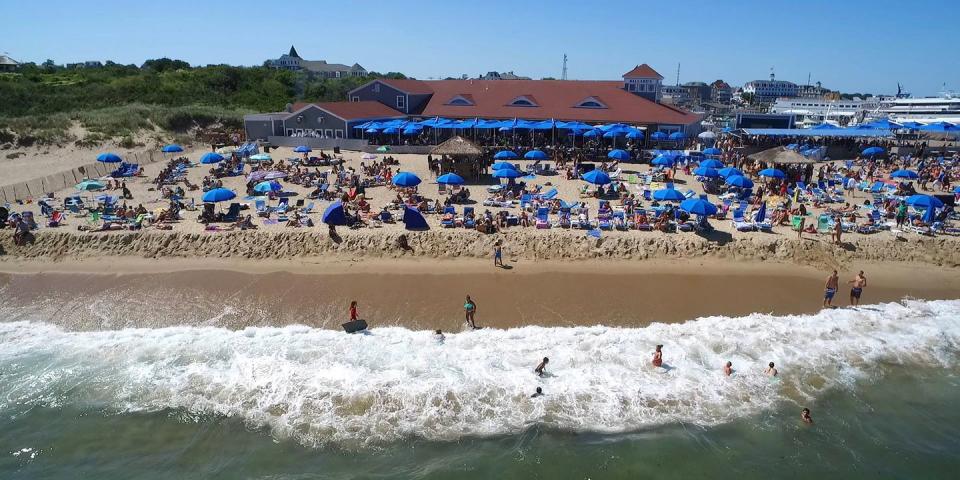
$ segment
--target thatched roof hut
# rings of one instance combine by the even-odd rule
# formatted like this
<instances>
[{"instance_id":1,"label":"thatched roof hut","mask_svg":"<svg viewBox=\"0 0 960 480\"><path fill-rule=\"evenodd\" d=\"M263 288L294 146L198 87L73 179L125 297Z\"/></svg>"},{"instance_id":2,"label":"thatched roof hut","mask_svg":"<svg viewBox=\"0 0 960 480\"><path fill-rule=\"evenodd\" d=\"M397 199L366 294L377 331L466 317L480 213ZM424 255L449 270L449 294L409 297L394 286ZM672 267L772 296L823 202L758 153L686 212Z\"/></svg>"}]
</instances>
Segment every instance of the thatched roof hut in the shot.
<instances>
[{"instance_id":1,"label":"thatched roof hut","mask_svg":"<svg viewBox=\"0 0 960 480\"><path fill-rule=\"evenodd\" d=\"M466 156L470 157L479 156L483 153L482 149L472 142L460 136L455 136L435 147L431 152L434 155L459 156Z\"/></svg>"},{"instance_id":2,"label":"thatched roof hut","mask_svg":"<svg viewBox=\"0 0 960 480\"><path fill-rule=\"evenodd\" d=\"M750 159L770 164L812 164L817 162L815 160L805 157L793 150L785 149L781 147L776 147L749 155L748 156Z\"/></svg>"}]
</instances>

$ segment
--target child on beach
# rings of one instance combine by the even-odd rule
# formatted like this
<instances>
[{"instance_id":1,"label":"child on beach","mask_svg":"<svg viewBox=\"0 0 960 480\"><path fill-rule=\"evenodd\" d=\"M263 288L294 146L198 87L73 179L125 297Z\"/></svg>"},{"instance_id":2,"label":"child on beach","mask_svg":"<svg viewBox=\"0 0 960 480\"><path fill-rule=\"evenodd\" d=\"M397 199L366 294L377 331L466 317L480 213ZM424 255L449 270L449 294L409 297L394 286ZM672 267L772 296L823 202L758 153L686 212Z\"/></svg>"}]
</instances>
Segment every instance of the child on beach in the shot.
<instances>
[{"instance_id":1,"label":"child on beach","mask_svg":"<svg viewBox=\"0 0 960 480\"><path fill-rule=\"evenodd\" d=\"M652 363L654 367L661 367L663 363L662 356L662 349L663 345L656 345Z\"/></svg>"},{"instance_id":2,"label":"child on beach","mask_svg":"<svg viewBox=\"0 0 960 480\"><path fill-rule=\"evenodd\" d=\"M538 374L537 375L542 377L545 373L545 368L548 363L549 363L549 359L548 357L544 357L541 363L540 362L534 371Z\"/></svg>"},{"instance_id":3,"label":"child on beach","mask_svg":"<svg viewBox=\"0 0 960 480\"><path fill-rule=\"evenodd\" d=\"M477 307L476 303L473 301L469 295L467 295L464 305L466 322L474 329L477 328L474 317Z\"/></svg>"}]
</instances>

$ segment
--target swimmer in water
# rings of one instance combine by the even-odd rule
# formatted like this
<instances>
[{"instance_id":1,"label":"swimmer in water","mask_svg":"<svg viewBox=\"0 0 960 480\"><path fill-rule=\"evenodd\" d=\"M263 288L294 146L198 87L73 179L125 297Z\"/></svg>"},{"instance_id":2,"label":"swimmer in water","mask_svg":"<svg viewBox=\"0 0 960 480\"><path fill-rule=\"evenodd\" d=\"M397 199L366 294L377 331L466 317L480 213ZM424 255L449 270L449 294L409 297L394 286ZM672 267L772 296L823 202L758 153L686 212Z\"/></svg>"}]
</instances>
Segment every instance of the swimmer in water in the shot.
<instances>
[{"instance_id":1,"label":"swimmer in water","mask_svg":"<svg viewBox=\"0 0 960 480\"><path fill-rule=\"evenodd\" d=\"M534 398L539 397L544 395L541 387L537 387L535 392L532 396L531 394L531 398Z\"/></svg>"},{"instance_id":2,"label":"swimmer in water","mask_svg":"<svg viewBox=\"0 0 960 480\"><path fill-rule=\"evenodd\" d=\"M549 363L549 359L548 357L544 357L541 363L536 367L534 371L540 376L542 377L545 373L545 368L548 363Z\"/></svg>"},{"instance_id":3,"label":"swimmer in water","mask_svg":"<svg viewBox=\"0 0 960 480\"><path fill-rule=\"evenodd\" d=\"M726 377L732 375L733 371L732 366L732 362L728 361L723 368L723 371Z\"/></svg>"},{"instance_id":4,"label":"swimmer in water","mask_svg":"<svg viewBox=\"0 0 960 480\"><path fill-rule=\"evenodd\" d=\"M434 335L434 339L438 342L442 342L446 339L444 335L440 329L436 329Z\"/></svg>"},{"instance_id":5,"label":"swimmer in water","mask_svg":"<svg viewBox=\"0 0 960 480\"><path fill-rule=\"evenodd\" d=\"M809 408L803 408L801 414L802 421L805 423L812 424L814 423L811 416Z\"/></svg>"},{"instance_id":6,"label":"swimmer in water","mask_svg":"<svg viewBox=\"0 0 960 480\"><path fill-rule=\"evenodd\" d=\"M657 367L661 367L663 362L662 355L662 349L663 345L656 345L655 351L652 362L653 366Z\"/></svg>"},{"instance_id":7,"label":"swimmer in water","mask_svg":"<svg viewBox=\"0 0 960 480\"><path fill-rule=\"evenodd\" d=\"M770 376L775 377L779 374L775 366L774 362L770 362L767 369L766 369L765 373Z\"/></svg>"}]
</instances>

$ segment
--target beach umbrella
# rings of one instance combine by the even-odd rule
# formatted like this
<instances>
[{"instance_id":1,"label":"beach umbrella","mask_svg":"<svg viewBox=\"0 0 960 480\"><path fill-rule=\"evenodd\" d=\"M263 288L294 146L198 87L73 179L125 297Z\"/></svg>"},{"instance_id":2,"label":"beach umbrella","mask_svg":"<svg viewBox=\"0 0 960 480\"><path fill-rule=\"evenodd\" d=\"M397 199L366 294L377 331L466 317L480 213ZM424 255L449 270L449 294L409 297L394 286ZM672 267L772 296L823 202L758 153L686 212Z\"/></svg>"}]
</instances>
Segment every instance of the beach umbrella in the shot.
<instances>
[{"instance_id":1,"label":"beach umbrella","mask_svg":"<svg viewBox=\"0 0 960 480\"><path fill-rule=\"evenodd\" d=\"M504 160L517 159L518 155L514 152L507 150L503 150L496 153L493 158L497 160Z\"/></svg>"},{"instance_id":2,"label":"beach umbrella","mask_svg":"<svg viewBox=\"0 0 960 480\"><path fill-rule=\"evenodd\" d=\"M278 181L264 181L259 183L254 186L254 191L260 193L264 193L282 191L283 188Z\"/></svg>"},{"instance_id":3,"label":"beach umbrella","mask_svg":"<svg viewBox=\"0 0 960 480\"><path fill-rule=\"evenodd\" d=\"M911 196L906 199L907 204L916 208L940 208L944 206L943 202L937 198L933 196L921 194L917 194Z\"/></svg>"},{"instance_id":4,"label":"beach umbrella","mask_svg":"<svg viewBox=\"0 0 960 480\"><path fill-rule=\"evenodd\" d=\"M96 161L104 163L118 163L122 162L122 158L118 155L114 153L110 152L106 152L101 154L97 156Z\"/></svg>"},{"instance_id":5,"label":"beach umbrella","mask_svg":"<svg viewBox=\"0 0 960 480\"><path fill-rule=\"evenodd\" d=\"M343 226L347 225L347 219L344 207L341 201L336 201L329 205L324 212L321 218L322 222L334 226Z\"/></svg>"},{"instance_id":6,"label":"beach umbrella","mask_svg":"<svg viewBox=\"0 0 960 480\"><path fill-rule=\"evenodd\" d=\"M712 178L716 178L720 177L719 172L715 169L710 167L700 166L692 172L697 176Z\"/></svg>"},{"instance_id":7,"label":"beach umbrella","mask_svg":"<svg viewBox=\"0 0 960 480\"><path fill-rule=\"evenodd\" d=\"M867 148L862 151L862 155L867 156L874 156L883 154L885 151L883 148L874 146L875 147L869 147Z\"/></svg>"},{"instance_id":8,"label":"beach umbrella","mask_svg":"<svg viewBox=\"0 0 960 480\"><path fill-rule=\"evenodd\" d=\"M268 162L272 160L272 158L269 154L265 153L259 153L248 157L250 162Z\"/></svg>"},{"instance_id":9,"label":"beach umbrella","mask_svg":"<svg viewBox=\"0 0 960 480\"><path fill-rule=\"evenodd\" d=\"M653 192L653 199L660 201L682 201L686 199L682 192L676 190L672 188L663 189L657 190Z\"/></svg>"},{"instance_id":10,"label":"beach umbrella","mask_svg":"<svg viewBox=\"0 0 960 480\"><path fill-rule=\"evenodd\" d=\"M697 135L698 138L708 140L712 140L716 138L716 134L711 131L705 131Z\"/></svg>"},{"instance_id":11,"label":"beach umbrella","mask_svg":"<svg viewBox=\"0 0 960 480\"><path fill-rule=\"evenodd\" d=\"M183 148L180 146L176 144L168 144L170 145L165 145L161 150L165 153L172 153L183 152Z\"/></svg>"},{"instance_id":12,"label":"beach umbrella","mask_svg":"<svg viewBox=\"0 0 960 480\"><path fill-rule=\"evenodd\" d=\"M377 152L384 152L382 153L388 152L391 150L389 146L383 145L385 146L381 146L376 149Z\"/></svg>"},{"instance_id":13,"label":"beach umbrella","mask_svg":"<svg viewBox=\"0 0 960 480\"><path fill-rule=\"evenodd\" d=\"M672 140L683 140L686 138L684 133L682 132L674 132L669 135L669 139Z\"/></svg>"},{"instance_id":14,"label":"beach umbrella","mask_svg":"<svg viewBox=\"0 0 960 480\"><path fill-rule=\"evenodd\" d=\"M441 175L437 179L437 183L447 185L463 185L465 181L463 178L455 173L449 173Z\"/></svg>"},{"instance_id":15,"label":"beach umbrella","mask_svg":"<svg viewBox=\"0 0 960 480\"><path fill-rule=\"evenodd\" d=\"M651 160L651 164L657 166L672 167L675 163L675 159L672 157L660 155Z\"/></svg>"},{"instance_id":16,"label":"beach umbrella","mask_svg":"<svg viewBox=\"0 0 960 480\"><path fill-rule=\"evenodd\" d=\"M85 180L76 185L75 189L82 191L94 191L101 190L105 188L104 184L94 180Z\"/></svg>"},{"instance_id":17,"label":"beach umbrella","mask_svg":"<svg viewBox=\"0 0 960 480\"><path fill-rule=\"evenodd\" d=\"M705 200L697 198L691 198L681 202L679 208L691 214L708 216L716 214L718 210L714 204Z\"/></svg>"},{"instance_id":18,"label":"beach umbrella","mask_svg":"<svg viewBox=\"0 0 960 480\"><path fill-rule=\"evenodd\" d=\"M382 133L390 135L397 134L399 133L399 128L395 127L389 127L382 130Z\"/></svg>"},{"instance_id":19,"label":"beach umbrella","mask_svg":"<svg viewBox=\"0 0 960 480\"><path fill-rule=\"evenodd\" d=\"M740 175L733 175L726 178L725 183L728 185L741 188L751 188L755 185L750 179L744 176Z\"/></svg>"},{"instance_id":20,"label":"beach umbrella","mask_svg":"<svg viewBox=\"0 0 960 480\"><path fill-rule=\"evenodd\" d=\"M763 223L766 217L767 201L763 201L753 217L754 222L759 223Z\"/></svg>"},{"instance_id":21,"label":"beach umbrella","mask_svg":"<svg viewBox=\"0 0 960 480\"><path fill-rule=\"evenodd\" d=\"M422 132L423 131L423 127L416 125L409 125L402 130L402 134L407 135L416 135Z\"/></svg>"},{"instance_id":22,"label":"beach umbrella","mask_svg":"<svg viewBox=\"0 0 960 480\"><path fill-rule=\"evenodd\" d=\"M223 156L217 153L213 152L207 152L201 157L200 162L202 164L214 164L224 160Z\"/></svg>"},{"instance_id":23,"label":"beach umbrella","mask_svg":"<svg viewBox=\"0 0 960 480\"><path fill-rule=\"evenodd\" d=\"M633 129L627 133L626 137L629 139L643 139L644 135L642 131L638 129Z\"/></svg>"},{"instance_id":24,"label":"beach umbrella","mask_svg":"<svg viewBox=\"0 0 960 480\"><path fill-rule=\"evenodd\" d=\"M734 167L726 167L718 170L722 178L726 178L734 176L742 176L743 172L738 169Z\"/></svg>"},{"instance_id":25,"label":"beach umbrella","mask_svg":"<svg viewBox=\"0 0 960 480\"><path fill-rule=\"evenodd\" d=\"M611 183L611 180L608 174L598 169L594 169L580 176L586 182L596 185L605 185Z\"/></svg>"},{"instance_id":26,"label":"beach umbrella","mask_svg":"<svg viewBox=\"0 0 960 480\"><path fill-rule=\"evenodd\" d=\"M421 183L421 179L416 175L412 173L408 172L398 172L393 178L392 182L395 186L406 187L413 187L418 185Z\"/></svg>"},{"instance_id":27,"label":"beach umbrella","mask_svg":"<svg viewBox=\"0 0 960 480\"><path fill-rule=\"evenodd\" d=\"M517 169L515 165L511 163L502 161L500 162L495 162L492 167L492 169L496 171L496 170L507 169L515 170Z\"/></svg>"},{"instance_id":28,"label":"beach umbrella","mask_svg":"<svg viewBox=\"0 0 960 480\"><path fill-rule=\"evenodd\" d=\"M630 160L631 156L629 152L621 149L614 149L608 153L607 157L613 159L621 161L625 161Z\"/></svg>"},{"instance_id":29,"label":"beach umbrella","mask_svg":"<svg viewBox=\"0 0 960 480\"><path fill-rule=\"evenodd\" d=\"M233 191L223 188L215 188L203 194L202 201L206 203L213 203L232 200L237 196Z\"/></svg>"},{"instance_id":30,"label":"beach umbrella","mask_svg":"<svg viewBox=\"0 0 960 480\"><path fill-rule=\"evenodd\" d=\"M718 160L714 159L708 159L703 161L699 162L700 167L714 168L716 169L723 168L724 164Z\"/></svg>"},{"instance_id":31,"label":"beach umbrella","mask_svg":"<svg viewBox=\"0 0 960 480\"><path fill-rule=\"evenodd\" d=\"M533 160L545 160L549 158L546 153L540 150L535 149L528 152L524 154L524 159Z\"/></svg>"},{"instance_id":32,"label":"beach umbrella","mask_svg":"<svg viewBox=\"0 0 960 480\"><path fill-rule=\"evenodd\" d=\"M363 131L366 133L374 134L379 132L379 129L371 127Z\"/></svg>"},{"instance_id":33,"label":"beach umbrella","mask_svg":"<svg viewBox=\"0 0 960 480\"><path fill-rule=\"evenodd\" d=\"M668 139L668 135L664 132L658 131L653 133L650 137L651 139L656 141L660 141Z\"/></svg>"},{"instance_id":34,"label":"beach umbrella","mask_svg":"<svg viewBox=\"0 0 960 480\"><path fill-rule=\"evenodd\" d=\"M307 153L312 152L312 150L309 146L301 145L294 148L293 151L297 153Z\"/></svg>"},{"instance_id":35,"label":"beach umbrella","mask_svg":"<svg viewBox=\"0 0 960 480\"><path fill-rule=\"evenodd\" d=\"M495 178L518 178L527 174L518 171L512 168L501 168L493 171L492 176Z\"/></svg>"},{"instance_id":36,"label":"beach umbrella","mask_svg":"<svg viewBox=\"0 0 960 480\"><path fill-rule=\"evenodd\" d=\"M918 173L911 170L903 169L895 171L891 174L891 178L915 179L919 178Z\"/></svg>"},{"instance_id":37,"label":"beach umbrella","mask_svg":"<svg viewBox=\"0 0 960 480\"><path fill-rule=\"evenodd\" d=\"M786 176L784 172L778 169L772 168L766 168L768 169L761 170L758 174L759 176L764 177L773 178L784 179Z\"/></svg>"},{"instance_id":38,"label":"beach umbrella","mask_svg":"<svg viewBox=\"0 0 960 480\"><path fill-rule=\"evenodd\" d=\"M704 149L702 153L707 156L718 156L722 154L722 152L719 148L711 147L710 148Z\"/></svg>"}]
</instances>

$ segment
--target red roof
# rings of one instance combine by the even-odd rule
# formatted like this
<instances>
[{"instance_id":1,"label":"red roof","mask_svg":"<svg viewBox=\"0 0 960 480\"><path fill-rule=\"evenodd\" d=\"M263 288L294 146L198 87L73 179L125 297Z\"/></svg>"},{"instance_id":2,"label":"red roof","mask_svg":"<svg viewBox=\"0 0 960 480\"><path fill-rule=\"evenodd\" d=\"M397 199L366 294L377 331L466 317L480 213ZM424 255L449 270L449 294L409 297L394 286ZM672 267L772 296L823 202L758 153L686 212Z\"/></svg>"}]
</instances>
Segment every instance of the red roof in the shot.
<instances>
[{"instance_id":1,"label":"red roof","mask_svg":"<svg viewBox=\"0 0 960 480\"><path fill-rule=\"evenodd\" d=\"M417 95L428 95L434 92L429 85L425 81L410 79L393 79L381 78L379 81L405 93Z\"/></svg>"},{"instance_id":2,"label":"red roof","mask_svg":"<svg viewBox=\"0 0 960 480\"><path fill-rule=\"evenodd\" d=\"M297 112L308 105L314 105L344 120L369 119L401 117L405 117L405 114L376 101L360 101L358 102L336 102L314 103L298 103L293 106L293 112Z\"/></svg>"},{"instance_id":3,"label":"red roof","mask_svg":"<svg viewBox=\"0 0 960 480\"><path fill-rule=\"evenodd\" d=\"M637 66L629 72L623 75L623 78L658 78L662 80L664 77L654 70L653 68L646 64L642 64Z\"/></svg>"},{"instance_id":4,"label":"red roof","mask_svg":"<svg viewBox=\"0 0 960 480\"><path fill-rule=\"evenodd\" d=\"M699 120L699 116L679 109L663 105L625 91L621 81L514 80L441 80L420 82L431 87L433 94L422 113L424 117L439 116L461 118L495 118L552 119L568 121L601 122L620 122L636 124L676 124L687 125ZM601 100L608 108L585 108L576 106L591 96ZM456 95L466 96L475 103L471 106L446 105ZM522 96L535 100L537 106L509 106L510 101Z\"/></svg>"}]
</instances>

